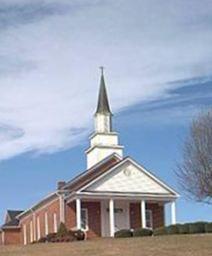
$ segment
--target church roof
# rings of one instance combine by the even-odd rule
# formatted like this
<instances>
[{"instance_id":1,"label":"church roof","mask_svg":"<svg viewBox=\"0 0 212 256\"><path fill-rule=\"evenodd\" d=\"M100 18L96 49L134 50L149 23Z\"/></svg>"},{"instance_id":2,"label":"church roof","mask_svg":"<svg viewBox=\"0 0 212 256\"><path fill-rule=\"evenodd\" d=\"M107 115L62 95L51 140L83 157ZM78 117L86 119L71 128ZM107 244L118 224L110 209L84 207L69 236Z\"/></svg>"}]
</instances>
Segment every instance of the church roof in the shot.
<instances>
[{"instance_id":1,"label":"church roof","mask_svg":"<svg viewBox=\"0 0 212 256\"><path fill-rule=\"evenodd\" d=\"M64 187L60 188L63 189L67 189L71 191L75 191L79 189L87 184L91 181L107 171L123 160L121 160L117 154L112 154L101 161L89 169L85 171L70 181L66 183Z\"/></svg>"},{"instance_id":2,"label":"church roof","mask_svg":"<svg viewBox=\"0 0 212 256\"><path fill-rule=\"evenodd\" d=\"M77 190L81 188L83 186L87 184L93 179L94 179L114 166L121 161L120 157L116 154L112 154L101 161L89 169L83 172L77 176L73 179L69 181L63 186L58 190L63 191L67 190L68 192L72 192ZM58 197L58 191L56 191L41 200L25 211L21 213L18 215L18 219L20 219L24 216L28 214L30 214L32 209L34 210L39 207L52 200L56 197Z\"/></svg>"},{"instance_id":3,"label":"church roof","mask_svg":"<svg viewBox=\"0 0 212 256\"><path fill-rule=\"evenodd\" d=\"M96 113L107 114L111 114L111 112L108 99L107 92L105 84L104 76L103 71L103 67L102 70L100 82L100 88L99 92L98 103Z\"/></svg>"},{"instance_id":4,"label":"church roof","mask_svg":"<svg viewBox=\"0 0 212 256\"><path fill-rule=\"evenodd\" d=\"M7 216L8 216L10 220L14 220L17 216L23 212L24 211L18 210L7 210Z\"/></svg>"},{"instance_id":5,"label":"church roof","mask_svg":"<svg viewBox=\"0 0 212 256\"><path fill-rule=\"evenodd\" d=\"M7 210L7 212L5 222L1 227L1 229L11 228L15 228L19 227L19 219L18 221L17 216L23 212L24 211L16 210Z\"/></svg>"}]
</instances>

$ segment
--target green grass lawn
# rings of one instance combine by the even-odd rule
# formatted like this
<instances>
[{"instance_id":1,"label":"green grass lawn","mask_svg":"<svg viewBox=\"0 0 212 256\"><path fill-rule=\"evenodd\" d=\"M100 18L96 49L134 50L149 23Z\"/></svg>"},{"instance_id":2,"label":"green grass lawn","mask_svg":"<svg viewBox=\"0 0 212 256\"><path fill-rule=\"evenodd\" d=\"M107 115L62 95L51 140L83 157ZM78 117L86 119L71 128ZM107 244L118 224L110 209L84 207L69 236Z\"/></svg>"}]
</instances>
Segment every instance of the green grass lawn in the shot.
<instances>
[{"instance_id":1,"label":"green grass lawn","mask_svg":"<svg viewBox=\"0 0 212 256\"><path fill-rule=\"evenodd\" d=\"M85 256L149 256L212 256L212 235L178 235L154 237L134 238L106 239L97 239L88 241L67 243L43 244L37 244L25 246L0 246L0 256Z\"/></svg>"}]
</instances>

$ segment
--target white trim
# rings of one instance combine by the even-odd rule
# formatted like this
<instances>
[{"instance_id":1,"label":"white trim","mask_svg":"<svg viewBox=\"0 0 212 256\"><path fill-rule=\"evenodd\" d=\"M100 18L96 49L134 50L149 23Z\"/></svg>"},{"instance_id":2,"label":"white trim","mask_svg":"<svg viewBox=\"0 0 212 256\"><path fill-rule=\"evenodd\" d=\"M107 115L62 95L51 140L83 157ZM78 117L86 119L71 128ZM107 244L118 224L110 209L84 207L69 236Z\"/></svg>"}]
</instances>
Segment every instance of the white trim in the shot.
<instances>
[{"instance_id":1,"label":"white trim","mask_svg":"<svg viewBox=\"0 0 212 256\"><path fill-rule=\"evenodd\" d=\"M23 237L24 235L23 239L24 241L24 245L28 244L27 243L27 231L26 224L24 224L23 227Z\"/></svg>"},{"instance_id":2,"label":"white trim","mask_svg":"<svg viewBox=\"0 0 212 256\"><path fill-rule=\"evenodd\" d=\"M58 229L57 216L57 215L55 212L53 215L53 221L54 233L57 233Z\"/></svg>"},{"instance_id":3,"label":"white trim","mask_svg":"<svg viewBox=\"0 0 212 256\"><path fill-rule=\"evenodd\" d=\"M17 218L21 221L30 217L29 214L30 216L31 212L35 212L37 213L41 211L43 209L44 209L53 203L58 200L58 195L55 193L54 193L50 195L49 196L49 197L53 195L54 194L57 196L55 199L53 199L44 205L40 207L36 208L38 209L33 209L34 207L44 200L48 199L47 198L34 205L34 206L28 209L16 217ZM24 216L26 213L26 216L22 218L23 214Z\"/></svg>"},{"instance_id":4,"label":"white trim","mask_svg":"<svg viewBox=\"0 0 212 256\"><path fill-rule=\"evenodd\" d=\"M176 196L171 195L167 194L168 195L158 194L154 194L130 193L117 193L109 192L105 193L101 192L75 192L71 194L66 198L68 203L74 200L79 196L83 198L102 199L108 199L112 197L115 199L123 199L130 200L134 199L139 201L142 199L140 198L145 198L146 200L165 201L168 203L169 202L174 200L172 199L176 199Z\"/></svg>"},{"instance_id":5,"label":"white trim","mask_svg":"<svg viewBox=\"0 0 212 256\"><path fill-rule=\"evenodd\" d=\"M86 185L79 189L78 192L80 192L84 190L96 182L104 177L109 174L117 168L126 163L127 162L131 163L132 164L138 168L139 170L143 172L160 185L162 186L172 194L177 197L179 197L178 193L172 189L167 185L163 182L157 178L143 167L135 162L135 161L128 157L129 158L127 158L120 162L110 169L95 179L94 179Z\"/></svg>"},{"instance_id":6,"label":"white trim","mask_svg":"<svg viewBox=\"0 0 212 256\"><path fill-rule=\"evenodd\" d=\"M113 237L114 237L115 229L115 223L114 208L114 201L115 200L111 199L109 201L109 215L110 231L110 236Z\"/></svg>"},{"instance_id":7,"label":"white trim","mask_svg":"<svg viewBox=\"0 0 212 256\"><path fill-rule=\"evenodd\" d=\"M80 198L77 198L76 201L76 226L79 231L81 228L81 202Z\"/></svg>"},{"instance_id":8,"label":"white trim","mask_svg":"<svg viewBox=\"0 0 212 256\"><path fill-rule=\"evenodd\" d=\"M89 222L88 213L88 209L86 208L81 208L81 229L85 231L88 231L89 229ZM85 230L82 226L82 214L83 210L85 212L86 220L86 225Z\"/></svg>"},{"instance_id":9,"label":"white trim","mask_svg":"<svg viewBox=\"0 0 212 256\"><path fill-rule=\"evenodd\" d=\"M40 219L41 218L37 217L37 239L38 241L41 237L40 223Z\"/></svg>"},{"instance_id":10,"label":"white trim","mask_svg":"<svg viewBox=\"0 0 212 256\"><path fill-rule=\"evenodd\" d=\"M176 224L176 203L177 202L173 201L171 203L171 223L172 225Z\"/></svg>"},{"instance_id":11,"label":"white trim","mask_svg":"<svg viewBox=\"0 0 212 256\"><path fill-rule=\"evenodd\" d=\"M17 216L16 217L17 219L21 219L23 215L27 214L29 212L30 215L31 210L32 212L36 211L40 211L43 207L45 208L47 204L46 204L43 206L39 207L38 205L45 201L46 200L50 199L52 195L53 197L55 194L56 198L55 198L53 202L51 199L50 203L49 201L50 204L55 201L58 200L58 194L55 192L52 193L43 198L42 200L35 204L31 207L26 210ZM38 209L33 209L37 207L38 207ZM23 220L25 218L24 216ZM27 217L29 215L26 216Z\"/></svg>"},{"instance_id":12,"label":"white trim","mask_svg":"<svg viewBox=\"0 0 212 256\"><path fill-rule=\"evenodd\" d=\"M146 212L146 228L154 229L153 228L153 219L152 210L151 209L147 209ZM147 225L147 214L149 214L150 218L149 222L150 220L150 226Z\"/></svg>"},{"instance_id":13,"label":"white trim","mask_svg":"<svg viewBox=\"0 0 212 256\"><path fill-rule=\"evenodd\" d=\"M146 228L146 202L143 200L141 200L141 218L142 228Z\"/></svg>"},{"instance_id":14,"label":"white trim","mask_svg":"<svg viewBox=\"0 0 212 256\"><path fill-rule=\"evenodd\" d=\"M45 212L45 217L44 215L45 221L45 235L48 235L49 234L48 221L48 212Z\"/></svg>"}]
</instances>

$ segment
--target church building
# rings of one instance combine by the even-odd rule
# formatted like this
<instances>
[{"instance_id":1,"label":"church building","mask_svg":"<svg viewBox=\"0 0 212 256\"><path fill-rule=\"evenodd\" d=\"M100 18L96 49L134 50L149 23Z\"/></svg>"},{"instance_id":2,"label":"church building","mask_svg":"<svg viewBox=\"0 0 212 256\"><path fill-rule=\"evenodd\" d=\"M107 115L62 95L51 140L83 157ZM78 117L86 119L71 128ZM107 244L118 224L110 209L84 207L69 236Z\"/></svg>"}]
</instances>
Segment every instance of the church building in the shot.
<instances>
[{"instance_id":1,"label":"church building","mask_svg":"<svg viewBox=\"0 0 212 256\"><path fill-rule=\"evenodd\" d=\"M101 73L99 96L97 108L94 118L94 131L90 138L90 146L85 152L87 159L87 169L70 181L64 182L59 181L55 191L24 211L8 210L6 214L5 222L0 230L0 245L17 244L29 244L40 239L50 233L56 232L60 223L63 222L69 230L74 229L79 229L84 230L87 234L88 239L99 237L113 237L115 232L122 229L133 229L141 227L153 229L165 225L165 204L171 204L171 223L175 225L176 221L175 202L179 196L173 189L129 156L124 156L124 147L119 144L118 134L113 130L112 121L113 116L111 112L106 89L103 71Z\"/></svg>"}]
</instances>

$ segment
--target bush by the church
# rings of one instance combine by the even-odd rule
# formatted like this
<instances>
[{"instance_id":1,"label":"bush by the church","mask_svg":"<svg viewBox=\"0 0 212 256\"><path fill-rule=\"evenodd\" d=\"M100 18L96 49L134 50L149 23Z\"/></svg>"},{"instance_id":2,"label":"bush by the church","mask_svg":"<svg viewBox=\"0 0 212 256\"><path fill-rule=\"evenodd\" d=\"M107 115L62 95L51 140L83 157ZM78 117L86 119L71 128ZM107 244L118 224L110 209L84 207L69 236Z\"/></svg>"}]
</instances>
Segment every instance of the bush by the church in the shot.
<instances>
[{"instance_id":1,"label":"bush by the church","mask_svg":"<svg viewBox=\"0 0 212 256\"><path fill-rule=\"evenodd\" d=\"M139 229L135 229L133 232L133 236L136 237L148 236L152 236L153 232L151 229L145 228L137 228Z\"/></svg>"},{"instance_id":2,"label":"bush by the church","mask_svg":"<svg viewBox=\"0 0 212 256\"><path fill-rule=\"evenodd\" d=\"M206 223L205 226L205 232L208 233L212 233L212 222L208 223Z\"/></svg>"},{"instance_id":3,"label":"bush by the church","mask_svg":"<svg viewBox=\"0 0 212 256\"><path fill-rule=\"evenodd\" d=\"M56 242L57 237L57 233L49 233L46 237L46 242Z\"/></svg>"},{"instance_id":4,"label":"bush by the church","mask_svg":"<svg viewBox=\"0 0 212 256\"><path fill-rule=\"evenodd\" d=\"M160 227L153 230L153 235L155 236L162 235L166 235L167 234L167 230L166 227Z\"/></svg>"},{"instance_id":5,"label":"bush by the church","mask_svg":"<svg viewBox=\"0 0 212 256\"><path fill-rule=\"evenodd\" d=\"M68 235L68 231L64 223L62 222L61 222L58 228L57 237L61 237L66 236Z\"/></svg>"},{"instance_id":6,"label":"bush by the church","mask_svg":"<svg viewBox=\"0 0 212 256\"><path fill-rule=\"evenodd\" d=\"M184 223L186 224L181 224L178 226L179 234L189 234L189 225L191 224L188 223Z\"/></svg>"},{"instance_id":7,"label":"bush by the church","mask_svg":"<svg viewBox=\"0 0 212 256\"><path fill-rule=\"evenodd\" d=\"M171 235L174 234L179 234L179 229L181 225L180 224L176 224L174 225L170 225L166 227L166 230L167 234Z\"/></svg>"},{"instance_id":8,"label":"bush by the church","mask_svg":"<svg viewBox=\"0 0 212 256\"><path fill-rule=\"evenodd\" d=\"M190 234L201 233L205 233L205 225L208 223L204 222L197 222L193 223L190 223L189 226L189 232Z\"/></svg>"},{"instance_id":9,"label":"bush by the church","mask_svg":"<svg viewBox=\"0 0 212 256\"><path fill-rule=\"evenodd\" d=\"M64 223L60 223L60 225L57 233L51 233L49 234L45 237L40 238L38 242L41 243L49 242L50 243L67 242L78 241L85 240L85 233L81 230L67 230L67 229Z\"/></svg>"},{"instance_id":10,"label":"bush by the church","mask_svg":"<svg viewBox=\"0 0 212 256\"><path fill-rule=\"evenodd\" d=\"M70 236L74 238L74 240L80 241L85 240L85 232L84 232L81 230L77 230L73 231L69 231Z\"/></svg>"},{"instance_id":11,"label":"bush by the church","mask_svg":"<svg viewBox=\"0 0 212 256\"><path fill-rule=\"evenodd\" d=\"M124 229L117 231L114 236L116 237L114 238L123 238L132 237L133 234L131 230L129 229Z\"/></svg>"}]
</instances>

